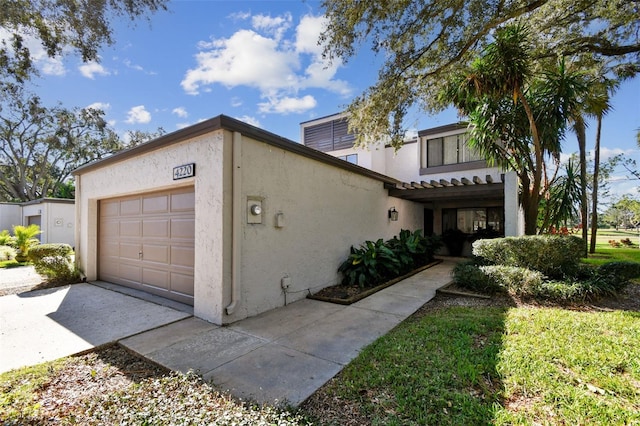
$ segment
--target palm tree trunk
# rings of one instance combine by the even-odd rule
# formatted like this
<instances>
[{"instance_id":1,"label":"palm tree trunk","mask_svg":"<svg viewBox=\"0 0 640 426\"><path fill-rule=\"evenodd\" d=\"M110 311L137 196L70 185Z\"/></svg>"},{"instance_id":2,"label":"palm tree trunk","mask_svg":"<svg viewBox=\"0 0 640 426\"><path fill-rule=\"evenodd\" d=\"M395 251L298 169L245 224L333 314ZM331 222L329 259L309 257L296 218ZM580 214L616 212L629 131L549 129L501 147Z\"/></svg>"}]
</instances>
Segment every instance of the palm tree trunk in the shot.
<instances>
[{"instance_id":1,"label":"palm tree trunk","mask_svg":"<svg viewBox=\"0 0 640 426\"><path fill-rule=\"evenodd\" d=\"M543 156L543 151L534 115L531 108L524 95L520 87L516 87L515 91L523 106L529 122L534 148L534 157L535 163L533 173L533 178L531 186L526 188L523 187L523 193L528 190L528 205L522 205L525 213L525 235L535 235L537 230L538 209L539 203L542 178Z\"/></svg>"},{"instance_id":2,"label":"palm tree trunk","mask_svg":"<svg viewBox=\"0 0 640 426\"><path fill-rule=\"evenodd\" d=\"M597 119L597 124L596 137L594 151L594 167L593 178L592 203L591 237L589 251L591 254L595 253L596 246L597 230L598 217L597 213L598 193L599 166L600 158L600 143L602 120L602 114L598 114Z\"/></svg>"},{"instance_id":3,"label":"palm tree trunk","mask_svg":"<svg viewBox=\"0 0 640 426\"><path fill-rule=\"evenodd\" d=\"M581 222L584 251L584 256L587 257L588 239L588 210L587 187L586 156L586 125L583 116L577 115L575 118L574 128L577 138L579 147L580 169L580 185L581 191L580 200Z\"/></svg>"}]
</instances>

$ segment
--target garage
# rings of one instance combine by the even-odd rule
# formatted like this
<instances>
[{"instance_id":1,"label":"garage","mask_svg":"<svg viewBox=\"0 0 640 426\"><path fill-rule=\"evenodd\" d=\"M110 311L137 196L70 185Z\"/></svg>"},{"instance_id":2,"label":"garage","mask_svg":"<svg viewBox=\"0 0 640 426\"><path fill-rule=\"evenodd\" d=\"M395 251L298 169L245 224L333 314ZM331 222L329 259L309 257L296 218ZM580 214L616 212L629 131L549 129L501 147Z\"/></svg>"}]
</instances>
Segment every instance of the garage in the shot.
<instances>
[{"instance_id":1,"label":"garage","mask_svg":"<svg viewBox=\"0 0 640 426\"><path fill-rule=\"evenodd\" d=\"M193 305L194 286L195 197L193 187L101 200L99 204L98 278L102 280L151 293L187 304Z\"/></svg>"}]
</instances>

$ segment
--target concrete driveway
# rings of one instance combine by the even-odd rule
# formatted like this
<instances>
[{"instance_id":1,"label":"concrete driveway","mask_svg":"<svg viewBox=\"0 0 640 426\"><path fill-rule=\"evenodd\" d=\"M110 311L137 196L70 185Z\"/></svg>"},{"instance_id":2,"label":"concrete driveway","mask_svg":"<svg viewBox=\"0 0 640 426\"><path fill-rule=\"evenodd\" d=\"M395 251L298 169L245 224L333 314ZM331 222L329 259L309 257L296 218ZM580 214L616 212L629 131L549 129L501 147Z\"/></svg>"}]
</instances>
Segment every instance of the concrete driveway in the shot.
<instances>
[{"instance_id":1,"label":"concrete driveway","mask_svg":"<svg viewBox=\"0 0 640 426\"><path fill-rule=\"evenodd\" d=\"M90 284L74 284L74 285L10 295L0 297L0 372L52 360L87 350L97 346L112 342L189 317L190 313L173 309Z\"/></svg>"}]
</instances>

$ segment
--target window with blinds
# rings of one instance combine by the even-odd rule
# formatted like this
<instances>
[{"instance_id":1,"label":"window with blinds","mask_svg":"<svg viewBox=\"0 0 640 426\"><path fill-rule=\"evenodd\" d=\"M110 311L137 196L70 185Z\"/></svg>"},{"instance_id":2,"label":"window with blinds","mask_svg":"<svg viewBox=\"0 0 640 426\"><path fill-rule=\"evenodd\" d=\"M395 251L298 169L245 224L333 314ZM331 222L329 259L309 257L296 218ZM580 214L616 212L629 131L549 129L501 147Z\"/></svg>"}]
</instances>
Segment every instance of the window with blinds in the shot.
<instances>
[{"instance_id":1,"label":"window with blinds","mask_svg":"<svg viewBox=\"0 0 640 426\"><path fill-rule=\"evenodd\" d=\"M424 168L463 163L483 160L483 158L474 150L468 146L468 136L465 132L464 134L452 135L444 137L421 140L421 167Z\"/></svg>"},{"instance_id":2,"label":"window with blinds","mask_svg":"<svg viewBox=\"0 0 640 426\"><path fill-rule=\"evenodd\" d=\"M355 135L348 132L348 123L346 119L341 119L315 125L304 128L303 137L303 143L307 146L324 152L352 148L355 139Z\"/></svg>"}]
</instances>

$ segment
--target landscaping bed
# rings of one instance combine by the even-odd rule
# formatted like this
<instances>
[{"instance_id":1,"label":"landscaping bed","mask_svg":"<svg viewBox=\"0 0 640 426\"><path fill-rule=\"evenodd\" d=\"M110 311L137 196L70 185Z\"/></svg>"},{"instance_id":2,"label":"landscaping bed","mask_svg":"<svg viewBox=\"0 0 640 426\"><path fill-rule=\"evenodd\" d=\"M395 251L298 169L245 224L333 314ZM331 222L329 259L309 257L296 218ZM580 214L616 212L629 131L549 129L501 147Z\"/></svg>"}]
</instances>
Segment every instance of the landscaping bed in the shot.
<instances>
[{"instance_id":1,"label":"landscaping bed","mask_svg":"<svg viewBox=\"0 0 640 426\"><path fill-rule=\"evenodd\" d=\"M353 284L340 284L324 288L318 292L307 297L311 299L345 305L349 305L365 298L381 290L391 286L403 280L432 267L442 262L441 260L435 260L427 264L408 273L380 284L373 287L363 287Z\"/></svg>"}]
</instances>

